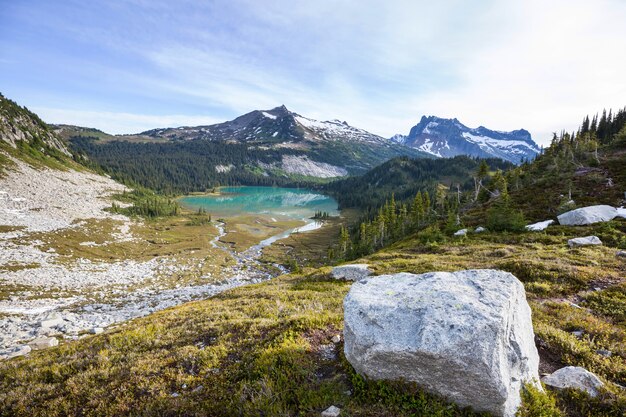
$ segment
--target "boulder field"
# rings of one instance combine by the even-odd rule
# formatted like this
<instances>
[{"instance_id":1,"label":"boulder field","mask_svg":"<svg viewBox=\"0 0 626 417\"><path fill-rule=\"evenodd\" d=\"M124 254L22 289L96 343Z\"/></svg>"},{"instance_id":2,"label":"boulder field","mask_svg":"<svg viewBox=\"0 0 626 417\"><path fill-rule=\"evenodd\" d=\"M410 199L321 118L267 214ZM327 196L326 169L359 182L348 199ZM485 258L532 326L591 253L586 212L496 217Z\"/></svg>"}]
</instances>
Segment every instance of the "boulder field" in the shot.
<instances>
[{"instance_id":1,"label":"boulder field","mask_svg":"<svg viewBox=\"0 0 626 417\"><path fill-rule=\"evenodd\" d=\"M486 411L498 416L513 417L521 402L520 390L526 381L540 388L538 370L539 358L535 343L530 310L522 283L510 273L496 270L469 270L452 273L436 272L418 275L405 273L366 278L353 284L344 301L344 320L345 356L358 373L375 380L404 380L414 382L426 390L445 397L463 407L468 406L477 411Z\"/></svg>"}]
</instances>

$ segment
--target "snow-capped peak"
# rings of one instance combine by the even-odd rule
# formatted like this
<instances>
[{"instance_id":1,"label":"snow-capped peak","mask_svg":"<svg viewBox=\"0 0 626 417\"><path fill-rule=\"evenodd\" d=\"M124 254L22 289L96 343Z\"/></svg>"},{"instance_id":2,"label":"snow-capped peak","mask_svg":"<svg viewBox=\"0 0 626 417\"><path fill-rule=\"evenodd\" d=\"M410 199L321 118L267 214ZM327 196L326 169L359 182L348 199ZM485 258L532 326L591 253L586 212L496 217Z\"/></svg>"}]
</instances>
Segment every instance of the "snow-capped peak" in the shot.
<instances>
[{"instance_id":1,"label":"snow-capped peak","mask_svg":"<svg viewBox=\"0 0 626 417\"><path fill-rule=\"evenodd\" d=\"M413 127L402 143L436 156L451 157L462 154L481 157L496 157L516 163L520 163L524 159L533 159L539 152L539 148L532 139L530 133L523 129L508 132L491 130L481 126L477 128L470 128L464 125L457 119L447 119L434 116L423 116L418 124ZM396 141L402 140L401 135Z\"/></svg>"}]
</instances>

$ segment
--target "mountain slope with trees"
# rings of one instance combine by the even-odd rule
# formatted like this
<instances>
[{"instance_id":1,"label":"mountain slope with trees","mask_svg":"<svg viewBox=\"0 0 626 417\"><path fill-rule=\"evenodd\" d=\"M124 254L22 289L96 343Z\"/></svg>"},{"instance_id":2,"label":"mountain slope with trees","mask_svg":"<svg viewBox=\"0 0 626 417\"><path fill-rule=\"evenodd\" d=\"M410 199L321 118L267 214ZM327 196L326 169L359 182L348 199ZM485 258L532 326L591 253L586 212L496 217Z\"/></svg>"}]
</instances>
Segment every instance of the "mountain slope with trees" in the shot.
<instances>
[{"instance_id":1,"label":"mountain slope with trees","mask_svg":"<svg viewBox=\"0 0 626 417\"><path fill-rule=\"evenodd\" d=\"M270 110L254 111L227 122L206 126L155 129L135 135L112 136L98 130L62 125L54 127L70 141L72 149L101 166L112 175L123 181L129 180L160 191L181 193L206 190L219 185L251 185L296 184L306 180L315 182L320 178L337 177L361 173L391 158L406 155L414 157L433 157L418 150L399 144L336 120L323 122L304 117L282 106Z\"/></svg>"}]
</instances>

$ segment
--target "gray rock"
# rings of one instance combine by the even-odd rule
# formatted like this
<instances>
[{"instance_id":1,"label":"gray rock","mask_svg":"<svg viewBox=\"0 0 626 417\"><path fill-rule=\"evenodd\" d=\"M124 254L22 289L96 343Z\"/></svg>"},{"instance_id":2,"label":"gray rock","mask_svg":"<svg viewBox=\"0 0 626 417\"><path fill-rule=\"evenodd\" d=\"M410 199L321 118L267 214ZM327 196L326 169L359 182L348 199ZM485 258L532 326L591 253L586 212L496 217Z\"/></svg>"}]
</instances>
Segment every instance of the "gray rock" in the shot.
<instances>
[{"instance_id":1,"label":"gray rock","mask_svg":"<svg viewBox=\"0 0 626 417\"><path fill-rule=\"evenodd\" d=\"M104 329L100 327L95 327L91 329L90 328L90 333L95 334L99 334L104 332Z\"/></svg>"},{"instance_id":2,"label":"gray rock","mask_svg":"<svg viewBox=\"0 0 626 417\"><path fill-rule=\"evenodd\" d=\"M38 350L45 349L51 347L58 346L59 343L57 339L53 337L42 337L44 338L39 338L35 339L28 343L28 347L29 346L34 350Z\"/></svg>"},{"instance_id":3,"label":"gray rock","mask_svg":"<svg viewBox=\"0 0 626 417\"><path fill-rule=\"evenodd\" d=\"M7 353L6 353L4 358L9 359L20 356L24 356L31 352L32 348L30 346L26 345L21 345L23 346L17 346L12 349Z\"/></svg>"},{"instance_id":4,"label":"gray rock","mask_svg":"<svg viewBox=\"0 0 626 417\"><path fill-rule=\"evenodd\" d=\"M612 355L612 351L604 349L600 349L596 351L597 354L601 356L607 357L611 357Z\"/></svg>"},{"instance_id":5,"label":"gray rock","mask_svg":"<svg viewBox=\"0 0 626 417\"><path fill-rule=\"evenodd\" d=\"M558 370L542 379L542 382L547 386L558 389L575 388L587 392L590 396L595 397L599 394L599 389L604 385L595 374L592 373L581 367L568 366Z\"/></svg>"},{"instance_id":6,"label":"gray rock","mask_svg":"<svg viewBox=\"0 0 626 417\"><path fill-rule=\"evenodd\" d=\"M341 342L341 336L337 334L338 335L334 335L331 339L331 341L335 344L337 344Z\"/></svg>"},{"instance_id":7,"label":"gray rock","mask_svg":"<svg viewBox=\"0 0 626 417\"><path fill-rule=\"evenodd\" d=\"M621 257L626 258L626 251L620 250L621 251L617 251L616 254L617 257Z\"/></svg>"},{"instance_id":8,"label":"gray rock","mask_svg":"<svg viewBox=\"0 0 626 417\"><path fill-rule=\"evenodd\" d=\"M333 268L331 274L333 278L337 279L341 279L349 281L358 281L367 277L372 274L367 264L350 264L348 265L344 265L338 266Z\"/></svg>"},{"instance_id":9,"label":"gray rock","mask_svg":"<svg viewBox=\"0 0 626 417\"><path fill-rule=\"evenodd\" d=\"M576 331L572 331L571 334L578 338L580 338L584 335L584 331L580 330L574 330Z\"/></svg>"},{"instance_id":10,"label":"gray rock","mask_svg":"<svg viewBox=\"0 0 626 417\"><path fill-rule=\"evenodd\" d=\"M65 323L64 322L63 318L59 315L56 313L52 313L45 318L47 319L45 319L40 322L40 326L43 328L47 329L56 327L60 326Z\"/></svg>"},{"instance_id":11,"label":"gray rock","mask_svg":"<svg viewBox=\"0 0 626 417\"><path fill-rule=\"evenodd\" d=\"M418 275L403 273L366 279L354 284L344 300L344 344L345 356L358 373L377 380L395 380L402 379L415 382L428 391L441 395L462 406L469 406L478 411L486 411L498 416L513 416L520 404L520 388L525 381L539 386L538 357L531 320L531 312L526 299L523 285L511 273L494 270L471 270L453 273L439 272Z\"/></svg>"},{"instance_id":12,"label":"gray rock","mask_svg":"<svg viewBox=\"0 0 626 417\"><path fill-rule=\"evenodd\" d=\"M604 222L612 220L618 215L618 211L616 208L606 205L597 205L577 209L564 213L558 216L558 220L561 225L566 225L570 226L579 225L587 225L599 222Z\"/></svg>"},{"instance_id":13,"label":"gray rock","mask_svg":"<svg viewBox=\"0 0 626 417\"><path fill-rule=\"evenodd\" d=\"M601 241L598 237L594 236L585 236L587 237L582 237L570 239L568 241L568 246L571 248L583 246L598 245L602 245Z\"/></svg>"},{"instance_id":14,"label":"gray rock","mask_svg":"<svg viewBox=\"0 0 626 417\"><path fill-rule=\"evenodd\" d=\"M454 233L454 236L463 236L467 235L468 230L466 229L461 229Z\"/></svg>"},{"instance_id":15,"label":"gray rock","mask_svg":"<svg viewBox=\"0 0 626 417\"><path fill-rule=\"evenodd\" d=\"M529 231L542 231L546 229L552 224L554 223L554 220L548 220L536 223L525 226L525 228Z\"/></svg>"},{"instance_id":16,"label":"gray rock","mask_svg":"<svg viewBox=\"0 0 626 417\"><path fill-rule=\"evenodd\" d=\"M333 405L328 408L321 413L321 417L336 417L340 416L341 410L341 409Z\"/></svg>"},{"instance_id":17,"label":"gray rock","mask_svg":"<svg viewBox=\"0 0 626 417\"><path fill-rule=\"evenodd\" d=\"M486 231L486 228L485 228L481 226L477 227L474 231L476 233L481 233Z\"/></svg>"}]
</instances>

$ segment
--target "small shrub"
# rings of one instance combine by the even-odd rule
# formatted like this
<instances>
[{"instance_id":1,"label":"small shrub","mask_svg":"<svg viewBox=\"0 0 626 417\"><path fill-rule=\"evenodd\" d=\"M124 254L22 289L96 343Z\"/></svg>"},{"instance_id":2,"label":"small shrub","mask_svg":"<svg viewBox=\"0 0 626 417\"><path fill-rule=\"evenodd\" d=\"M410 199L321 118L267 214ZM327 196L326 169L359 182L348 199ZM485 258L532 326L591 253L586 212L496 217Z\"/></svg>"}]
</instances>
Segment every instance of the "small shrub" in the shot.
<instances>
[{"instance_id":1,"label":"small shrub","mask_svg":"<svg viewBox=\"0 0 626 417\"><path fill-rule=\"evenodd\" d=\"M517 417L563 417L564 413L557 407L556 399L552 394L546 391L544 393L534 386L526 384L521 393L523 403L516 414Z\"/></svg>"},{"instance_id":2,"label":"small shrub","mask_svg":"<svg viewBox=\"0 0 626 417\"><path fill-rule=\"evenodd\" d=\"M626 285L618 285L606 289L606 290L594 292L588 295L586 298L585 304L598 313L611 317L617 321L622 322L626 322Z\"/></svg>"},{"instance_id":3,"label":"small shrub","mask_svg":"<svg viewBox=\"0 0 626 417\"><path fill-rule=\"evenodd\" d=\"M502 201L496 202L487 212L487 227L490 231L501 232L507 231L514 232L521 232L525 231L526 221L522 212L514 208L506 198Z\"/></svg>"}]
</instances>

